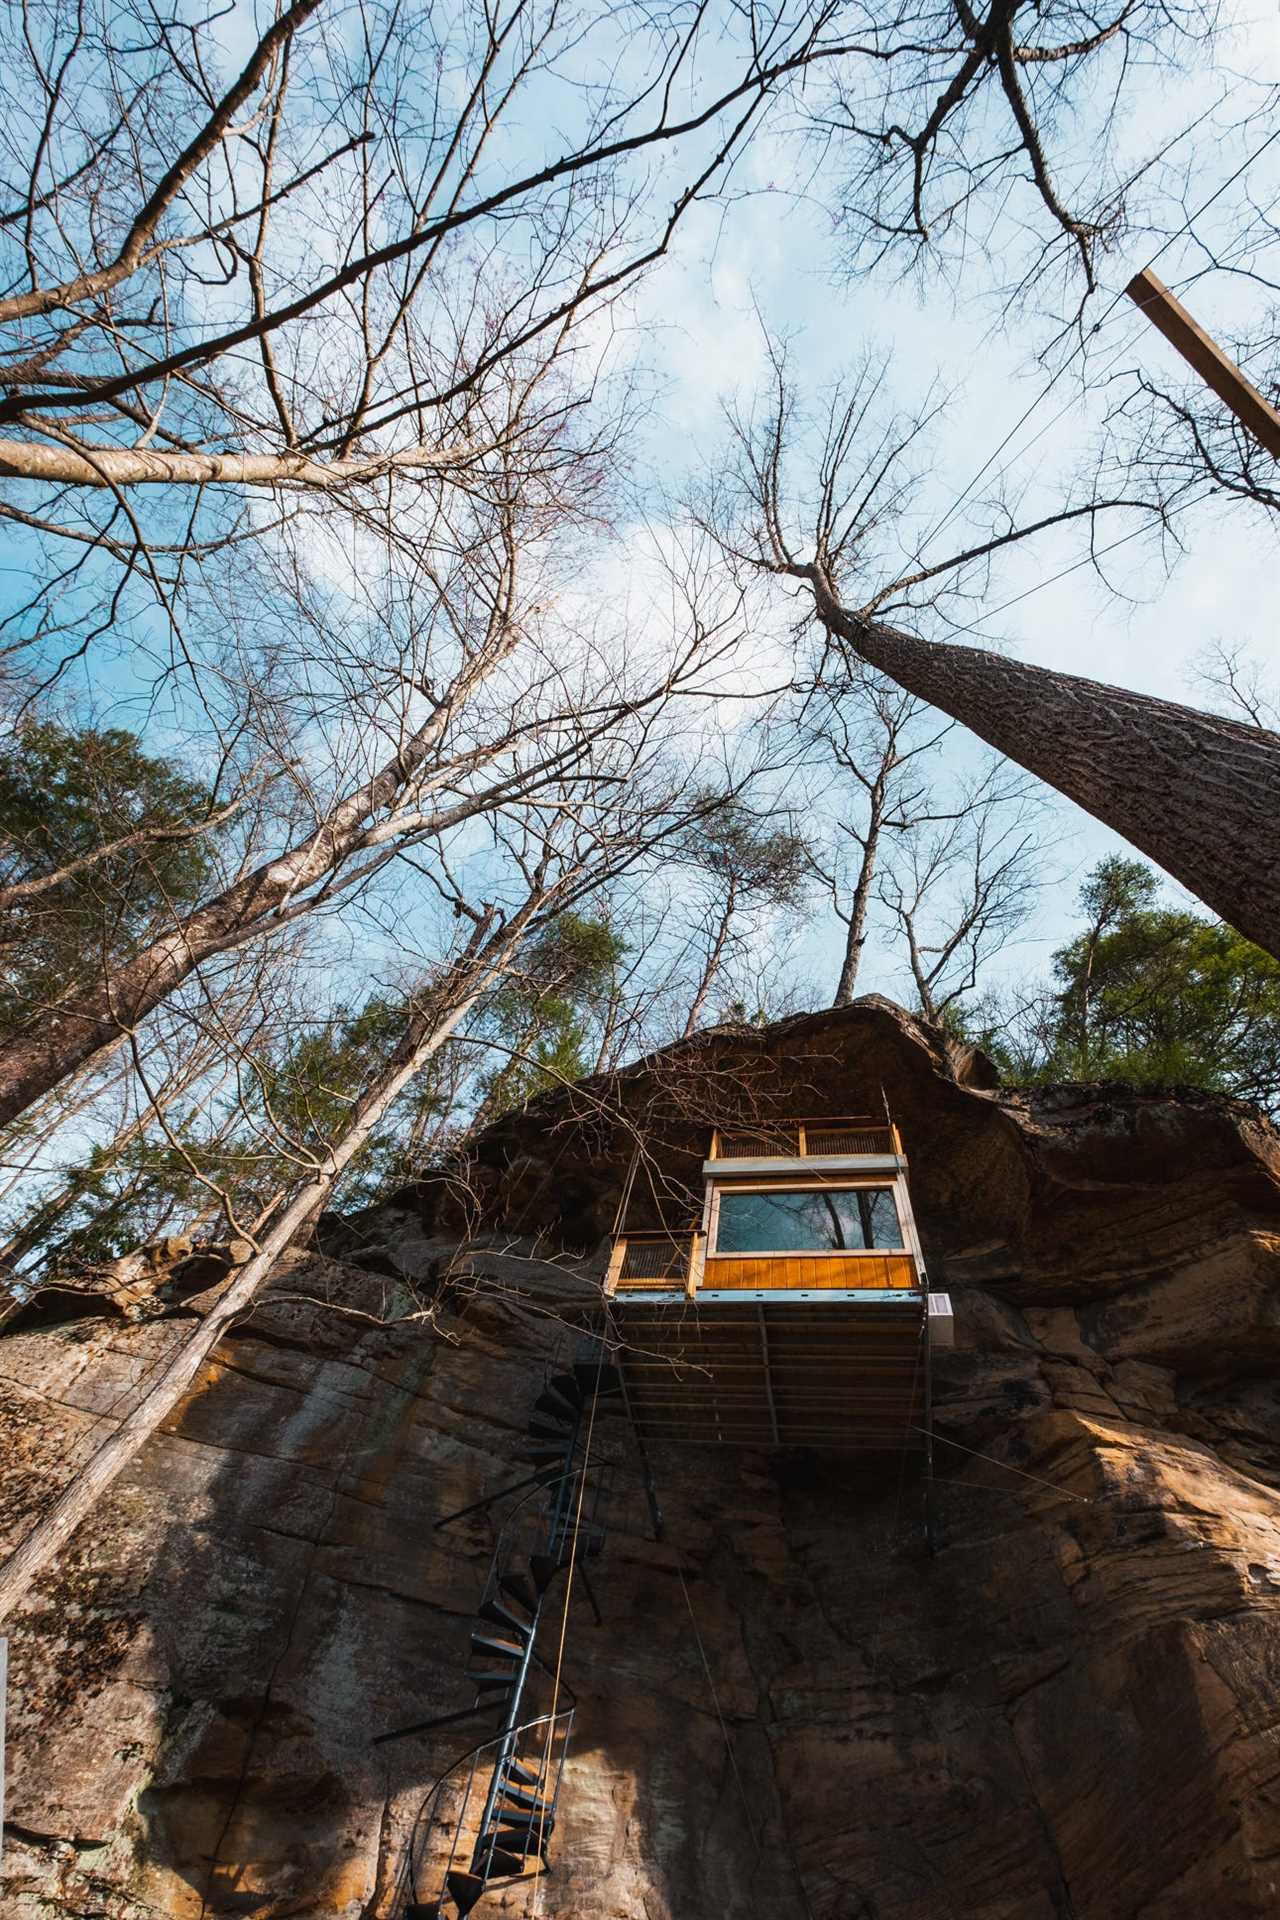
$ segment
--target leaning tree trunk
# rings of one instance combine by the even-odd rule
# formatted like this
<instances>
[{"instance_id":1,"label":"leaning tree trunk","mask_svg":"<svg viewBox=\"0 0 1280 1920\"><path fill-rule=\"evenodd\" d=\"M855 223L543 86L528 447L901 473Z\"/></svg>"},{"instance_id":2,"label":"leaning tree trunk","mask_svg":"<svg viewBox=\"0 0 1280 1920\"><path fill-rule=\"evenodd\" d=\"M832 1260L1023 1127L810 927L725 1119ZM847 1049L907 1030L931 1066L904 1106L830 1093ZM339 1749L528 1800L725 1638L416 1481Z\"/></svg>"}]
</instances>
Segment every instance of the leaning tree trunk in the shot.
<instances>
[{"instance_id":1,"label":"leaning tree trunk","mask_svg":"<svg viewBox=\"0 0 1280 1920\"><path fill-rule=\"evenodd\" d=\"M695 1032L723 962L730 927L736 907L736 883L731 876L725 907L690 1007L681 1037L688 1038Z\"/></svg>"},{"instance_id":2,"label":"leaning tree trunk","mask_svg":"<svg viewBox=\"0 0 1280 1920\"><path fill-rule=\"evenodd\" d=\"M836 1008L848 1007L854 999L861 960L866 941L866 926L877 859L881 822L877 805L873 802L872 814L863 848L863 855L853 893L841 970L832 1006Z\"/></svg>"},{"instance_id":3,"label":"leaning tree trunk","mask_svg":"<svg viewBox=\"0 0 1280 1920\"><path fill-rule=\"evenodd\" d=\"M420 728L372 778L337 802L324 820L291 849L265 861L169 927L135 955L110 966L103 979L66 994L0 1043L0 1127L5 1125L105 1048L116 1044L190 977L201 963L255 937L269 935L285 911L300 911L307 890L338 870L365 845L368 825L381 810L390 808L413 788L459 705L515 646L519 631L512 626L468 668ZM465 801L439 815L442 823L466 813Z\"/></svg>"},{"instance_id":4,"label":"leaning tree trunk","mask_svg":"<svg viewBox=\"0 0 1280 1920\"><path fill-rule=\"evenodd\" d=\"M243 486L249 485L302 487L317 490L336 490L355 481L367 484L392 471L440 471L461 465L488 450L484 442L469 442L449 449L417 446L365 458L321 461L299 453L257 454L179 453L156 449L141 450L101 445L83 451L36 442L0 438L0 479L37 479L61 485L94 486L116 490L140 485Z\"/></svg>"},{"instance_id":5,"label":"leaning tree trunk","mask_svg":"<svg viewBox=\"0 0 1280 1920\"><path fill-rule=\"evenodd\" d=\"M391 1058L356 1107L345 1135L326 1153L316 1171L266 1233L253 1256L128 1415L124 1417L0 1569L0 1621L21 1601L35 1578L53 1558L162 1423L177 1408L213 1349L253 1304L280 1256L328 1199L338 1178L364 1145L377 1124L410 1079L441 1046L511 958L538 903L532 896L508 925L484 941L479 927L468 948L411 1018Z\"/></svg>"},{"instance_id":6,"label":"leaning tree trunk","mask_svg":"<svg viewBox=\"0 0 1280 1920\"><path fill-rule=\"evenodd\" d=\"M1017 662L980 649L933 643L897 629L860 619L841 606L816 568L794 568L814 585L818 614L831 633L897 684L948 714L1120 834L1185 885L1237 931L1280 959L1280 736L1237 721L1101 683Z\"/></svg>"}]
</instances>

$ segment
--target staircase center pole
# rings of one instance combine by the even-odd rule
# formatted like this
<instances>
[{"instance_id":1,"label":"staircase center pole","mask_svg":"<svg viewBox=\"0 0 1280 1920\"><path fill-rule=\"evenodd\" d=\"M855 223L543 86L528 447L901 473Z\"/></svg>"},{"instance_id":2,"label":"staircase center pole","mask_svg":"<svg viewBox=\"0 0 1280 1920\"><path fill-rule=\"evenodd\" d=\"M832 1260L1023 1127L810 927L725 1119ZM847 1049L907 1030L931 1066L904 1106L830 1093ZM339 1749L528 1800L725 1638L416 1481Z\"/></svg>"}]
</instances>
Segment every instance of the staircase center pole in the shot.
<instances>
[{"instance_id":1,"label":"staircase center pole","mask_svg":"<svg viewBox=\"0 0 1280 1920\"><path fill-rule=\"evenodd\" d=\"M545 1593L538 1591L537 1601L519 1662L480 1822L478 1845L482 1846L495 1824L496 1801L503 1788L508 1764L514 1755L521 1715L522 1699L535 1647ZM547 1550L549 1558L558 1559L561 1549L565 1515L572 1510L566 1504L581 1475L570 1469L560 1480L548 1527ZM583 1412L578 1406L566 1446L564 1459L570 1463L575 1457ZM489 1878L489 1858L487 1853L482 1863L483 1878ZM555 1731L549 1730L548 1751ZM539 1769L539 1787L544 1786Z\"/></svg>"}]
</instances>

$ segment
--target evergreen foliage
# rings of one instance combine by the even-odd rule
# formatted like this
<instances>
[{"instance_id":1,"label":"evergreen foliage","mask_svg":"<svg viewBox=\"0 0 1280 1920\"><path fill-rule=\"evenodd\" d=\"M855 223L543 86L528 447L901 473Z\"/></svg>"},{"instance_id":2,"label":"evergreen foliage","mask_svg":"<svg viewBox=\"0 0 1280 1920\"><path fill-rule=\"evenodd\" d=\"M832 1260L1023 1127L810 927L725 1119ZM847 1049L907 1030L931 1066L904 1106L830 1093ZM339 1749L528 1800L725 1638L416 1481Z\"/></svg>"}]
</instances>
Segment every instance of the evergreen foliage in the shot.
<instances>
[{"instance_id":1,"label":"evergreen foliage","mask_svg":"<svg viewBox=\"0 0 1280 1920\"><path fill-rule=\"evenodd\" d=\"M144 751L136 735L120 729L69 728L49 719L22 725L0 749L0 887L44 880L132 835L193 827L208 815L208 795L169 760ZM167 915L186 909L198 899L215 860L215 834L144 839L82 866L52 887L12 902L0 917L0 1031L8 1031L124 953Z\"/></svg>"},{"instance_id":2,"label":"evergreen foliage","mask_svg":"<svg viewBox=\"0 0 1280 1920\"><path fill-rule=\"evenodd\" d=\"M34 1255L36 1269L69 1273L98 1266L168 1232L206 1225L217 1233L228 1229L219 1190L233 1196L236 1224L244 1228L344 1133L356 1102L380 1071L404 1030L407 1003L398 995L374 994L358 1009L339 1008L270 1058L256 1061L234 1097L218 1112L195 1111L172 1139L144 1137L96 1145L62 1183L44 1219L40 1208L27 1224L20 1256ZM345 1209L367 1205L389 1187L420 1172L429 1154L422 1144L433 1123L442 1123L448 1145L457 1146L469 1131L548 1088L588 1072L587 1035L626 946L605 921L566 912L532 942L522 965L486 1003L463 1051L474 1041L500 1064L478 1076L455 1118L459 1049L443 1049L395 1102L343 1177L335 1198Z\"/></svg>"},{"instance_id":3,"label":"evergreen foliage","mask_svg":"<svg viewBox=\"0 0 1280 1920\"><path fill-rule=\"evenodd\" d=\"M1159 879L1138 861L1113 856L1097 865L1080 891L1084 928L1054 955L1054 988L1041 999L1031 1024L992 1020L967 1034L985 1047L1010 1078L1031 1082L1116 1080L1142 1086L1188 1086L1238 1096L1273 1112L1280 1103L1280 962L1227 926L1186 908L1161 903Z\"/></svg>"},{"instance_id":4,"label":"evergreen foliage","mask_svg":"<svg viewBox=\"0 0 1280 1920\"><path fill-rule=\"evenodd\" d=\"M732 887L738 897L763 905L779 907L797 905L810 875L809 851L803 839L787 830L780 830L739 800L718 801L711 811L684 837L683 848L687 860L713 877L721 886Z\"/></svg>"},{"instance_id":5,"label":"evergreen foliage","mask_svg":"<svg viewBox=\"0 0 1280 1920\"><path fill-rule=\"evenodd\" d=\"M592 1067L585 1048L593 1017L601 1011L617 966L629 949L607 920L568 912L558 917L531 943L519 967L488 1001L484 1023L487 1036L501 1053L501 1064L482 1079L482 1098L475 1122L481 1125L549 1088L583 1077Z\"/></svg>"},{"instance_id":6,"label":"evergreen foliage","mask_svg":"<svg viewBox=\"0 0 1280 1920\"><path fill-rule=\"evenodd\" d=\"M394 997L374 995L358 1010L341 1009L310 1028L275 1058L257 1062L236 1097L214 1113L197 1110L170 1138L142 1137L98 1145L70 1175L48 1222L48 1245L36 1237L41 1263L54 1272L100 1265L171 1230L212 1222L249 1228L281 1189L291 1186L323 1152L341 1138L357 1100L385 1062L405 1029L406 1006ZM396 1103L348 1170L341 1188L344 1205L363 1205L406 1170L406 1145L443 1106L439 1069L424 1073ZM228 1222L219 1196L223 1190L233 1199L236 1220Z\"/></svg>"}]
</instances>

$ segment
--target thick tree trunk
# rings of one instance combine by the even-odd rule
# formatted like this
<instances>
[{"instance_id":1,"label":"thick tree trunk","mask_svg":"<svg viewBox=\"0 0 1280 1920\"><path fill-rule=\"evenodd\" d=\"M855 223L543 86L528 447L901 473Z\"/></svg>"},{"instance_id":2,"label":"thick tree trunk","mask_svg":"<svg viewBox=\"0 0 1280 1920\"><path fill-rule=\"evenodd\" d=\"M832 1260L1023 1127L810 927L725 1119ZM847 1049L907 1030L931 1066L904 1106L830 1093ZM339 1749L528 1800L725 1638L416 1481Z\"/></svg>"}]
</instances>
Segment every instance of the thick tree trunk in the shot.
<instances>
[{"instance_id":1,"label":"thick tree trunk","mask_svg":"<svg viewBox=\"0 0 1280 1920\"><path fill-rule=\"evenodd\" d=\"M1280 736L1221 716L966 647L931 643L899 630L859 619L840 606L815 568L794 569L814 584L818 614L828 628L872 666L956 720L1108 825L1186 886L1235 929L1278 958L1280 950Z\"/></svg>"},{"instance_id":2,"label":"thick tree trunk","mask_svg":"<svg viewBox=\"0 0 1280 1920\"><path fill-rule=\"evenodd\" d=\"M36 1577L63 1546L157 1429L175 1411L220 1340L252 1305L278 1259L309 1220L326 1203L340 1174L350 1163L408 1081L447 1040L476 1001L509 962L537 903L531 899L513 922L481 943L481 930L422 1009L413 1015L387 1066L357 1106L349 1130L263 1238L257 1252L236 1275L225 1293L149 1388L0 1569L0 1620L21 1600Z\"/></svg>"}]
</instances>

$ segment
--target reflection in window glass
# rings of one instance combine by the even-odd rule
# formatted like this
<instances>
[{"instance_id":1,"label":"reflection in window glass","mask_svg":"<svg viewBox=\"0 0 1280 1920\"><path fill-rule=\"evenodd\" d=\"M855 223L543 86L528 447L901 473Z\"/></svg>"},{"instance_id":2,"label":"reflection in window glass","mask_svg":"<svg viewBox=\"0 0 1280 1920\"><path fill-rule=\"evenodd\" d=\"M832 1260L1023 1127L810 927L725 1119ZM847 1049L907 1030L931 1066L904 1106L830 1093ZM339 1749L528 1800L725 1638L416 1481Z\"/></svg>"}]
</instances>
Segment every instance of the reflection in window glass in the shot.
<instances>
[{"instance_id":1,"label":"reflection in window glass","mask_svg":"<svg viewBox=\"0 0 1280 1920\"><path fill-rule=\"evenodd\" d=\"M873 1249L901 1250L904 1244L891 1188L779 1190L775 1191L721 1191L715 1251L722 1253L819 1252Z\"/></svg>"}]
</instances>

